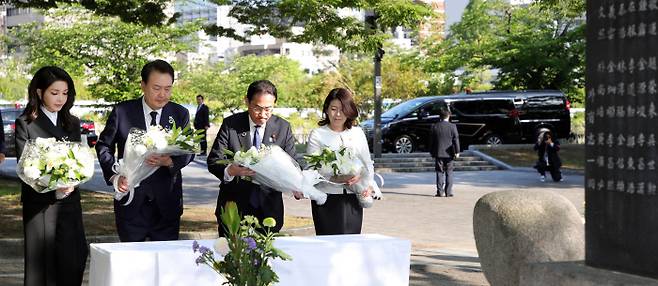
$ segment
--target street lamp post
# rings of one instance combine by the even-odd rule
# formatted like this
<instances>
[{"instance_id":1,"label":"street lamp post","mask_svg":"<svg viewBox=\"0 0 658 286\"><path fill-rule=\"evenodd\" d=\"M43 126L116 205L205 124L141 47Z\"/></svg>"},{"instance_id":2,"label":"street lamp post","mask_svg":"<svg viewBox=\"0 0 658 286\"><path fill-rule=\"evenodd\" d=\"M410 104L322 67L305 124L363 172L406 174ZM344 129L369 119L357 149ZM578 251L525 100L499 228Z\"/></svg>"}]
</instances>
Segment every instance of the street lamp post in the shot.
<instances>
[{"instance_id":1,"label":"street lamp post","mask_svg":"<svg viewBox=\"0 0 658 286\"><path fill-rule=\"evenodd\" d=\"M373 129L374 127L373 145L374 157L379 159L382 155L382 144L381 123L382 103L381 92L382 88L381 67L381 61L384 54L384 50L380 47L378 47L375 53L374 60L374 120Z\"/></svg>"}]
</instances>

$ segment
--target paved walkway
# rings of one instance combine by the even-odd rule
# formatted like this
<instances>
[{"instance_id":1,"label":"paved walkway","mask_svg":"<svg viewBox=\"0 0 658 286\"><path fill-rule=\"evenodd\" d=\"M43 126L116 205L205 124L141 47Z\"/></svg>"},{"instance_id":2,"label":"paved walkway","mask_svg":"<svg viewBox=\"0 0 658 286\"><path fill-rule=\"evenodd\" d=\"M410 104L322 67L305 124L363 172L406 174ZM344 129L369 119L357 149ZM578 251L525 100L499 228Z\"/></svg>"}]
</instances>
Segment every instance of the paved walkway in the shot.
<instances>
[{"instance_id":1,"label":"paved walkway","mask_svg":"<svg viewBox=\"0 0 658 286\"><path fill-rule=\"evenodd\" d=\"M434 173L383 173L386 183L383 190L384 200L376 202L372 208L365 210L363 233L377 233L410 240L413 244L411 285L487 285L481 272L473 235L472 222L473 209L478 199L487 193L506 190L522 189L528 192L547 190L555 192L568 198L582 214L584 209L583 175L567 175L564 182L556 183L550 182L542 183L535 172L523 170L504 171L456 172L455 179L454 198L434 197L435 181ZM214 206L220 181L207 172L204 160L198 159L183 170L185 204L194 205ZM311 217L310 204L308 200L297 201L285 195L285 213L296 216ZM104 184L99 170L96 177L82 187L108 193L112 190ZM11 158L0 166L0 175L15 175L15 161ZM0 284L4 285L2 278L9 279L12 274L0 274Z\"/></svg>"}]
</instances>

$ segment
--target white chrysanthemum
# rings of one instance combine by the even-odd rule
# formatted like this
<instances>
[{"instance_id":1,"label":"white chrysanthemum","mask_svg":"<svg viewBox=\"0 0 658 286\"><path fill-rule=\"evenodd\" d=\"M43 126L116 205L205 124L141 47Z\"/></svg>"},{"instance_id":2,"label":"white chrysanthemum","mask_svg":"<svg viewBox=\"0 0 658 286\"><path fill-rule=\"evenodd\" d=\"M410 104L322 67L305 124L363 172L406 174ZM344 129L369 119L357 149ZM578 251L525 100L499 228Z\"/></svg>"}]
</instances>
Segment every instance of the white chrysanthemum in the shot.
<instances>
[{"instance_id":1,"label":"white chrysanthemum","mask_svg":"<svg viewBox=\"0 0 658 286\"><path fill-rule=\"evenodd\" d=\"M40 177L41 173L37 166L30 166L25 168L24 167L23 171L26 177L30 179L34 180Z\"/></svg>"},{"instance_id":2,"label":"white chrysanthemum","mask_svg":"<svg viewBox=\"0 0 658 286\"><path fill-rule=\"evenodd\" d=\"M230 251L227 239L223 237L219 237L221 238L216 239L214 243L214 250L222 256L226 256L229 252Z\"/></svg>"},{"instance_id":3,"label":"white chrysanthemum","mask_svg":"<svg viewBox=\"0 0 658 286\"><path fill-rule=\"evenodd\" d=\"M148 151L146 146L142 144L140 144L134 147L134 152L140 156L141 156Z\"/></svg>"}]
</instances>

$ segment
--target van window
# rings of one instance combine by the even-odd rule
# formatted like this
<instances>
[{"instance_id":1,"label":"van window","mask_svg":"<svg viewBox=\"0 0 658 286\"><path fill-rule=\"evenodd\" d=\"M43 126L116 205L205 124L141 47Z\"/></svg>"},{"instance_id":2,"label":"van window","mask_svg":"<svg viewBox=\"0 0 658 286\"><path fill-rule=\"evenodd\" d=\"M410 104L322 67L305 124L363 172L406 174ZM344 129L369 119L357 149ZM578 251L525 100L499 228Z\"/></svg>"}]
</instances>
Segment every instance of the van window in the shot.
<instances>
[{"instance_id":1,"label":"van window","mask_svg":"<svg viewBox=\"0 0 658 286\"><path fill-rule=\"evenodd\" d=\"M468 115L500 115L507 114L510 110L514 109L514 105L511 100L499 99L485 99L481 100L457 101L452 103L453 107L457 110L463 114Z\"/></svg>"},{"instance_id":2,"label":"van window","mask_svg":"<svg viewBox=\"0 0 658 286\"><path fill-rule=\"evenodd\" d=\"M539 96L531 97L527 98L527 102L526 103L525 108L531 109L548 110L546 109L553 110L564 110L563 104L564 105L563 97L559 96L554 96L546 95L544 96Z\"/></svg>"},{"instance_id":3,"label":"van window","mask_svg":"<svg viewBox=\"0 0 658 286\"><path fill-rule=\"evenodd\" d=\"M479 100L470 100L468 101L457 101L452 103L453 108L457 110L460 113L467 115L478 114L478 110L480 106Z\"/></svg>"}]
</instances>

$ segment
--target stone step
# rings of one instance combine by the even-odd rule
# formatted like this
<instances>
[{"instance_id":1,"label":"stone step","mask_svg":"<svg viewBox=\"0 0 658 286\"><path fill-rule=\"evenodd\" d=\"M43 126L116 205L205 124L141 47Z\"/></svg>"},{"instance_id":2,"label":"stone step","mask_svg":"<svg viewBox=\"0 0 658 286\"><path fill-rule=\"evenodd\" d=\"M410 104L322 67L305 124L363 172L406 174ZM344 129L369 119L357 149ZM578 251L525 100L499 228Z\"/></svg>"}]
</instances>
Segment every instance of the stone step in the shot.
<instances>
[{"instance_id":1,"label":"stone step","mask_svg":"<svg viewBox=\"0 0 658 286\"><path fill-rule=\"evenodd\" d=\"M409 168L375 168L375 171L379 173L402 172L433 172L435 171L433 167L429 168L430 167L413 167ZM499 170L499 168L495 166L461 166L459 167L455 167L454 171L486 171Z\"/></svg>"},{"instance_id":2,"label":"stone step","mask_svg":"<svg viewBox=\"0 0 658 286\"><path fill-rule=\"evenodd\" d=\"M423 162L401 162L383 163L377 162L374 164L375 168L396 168L419 167L434 167L434 161L427 161ZM469 166L494 166L487 161L479 160L477 161L458 161L454 162L454 167Z\"/></svg>"}]
</instances>

